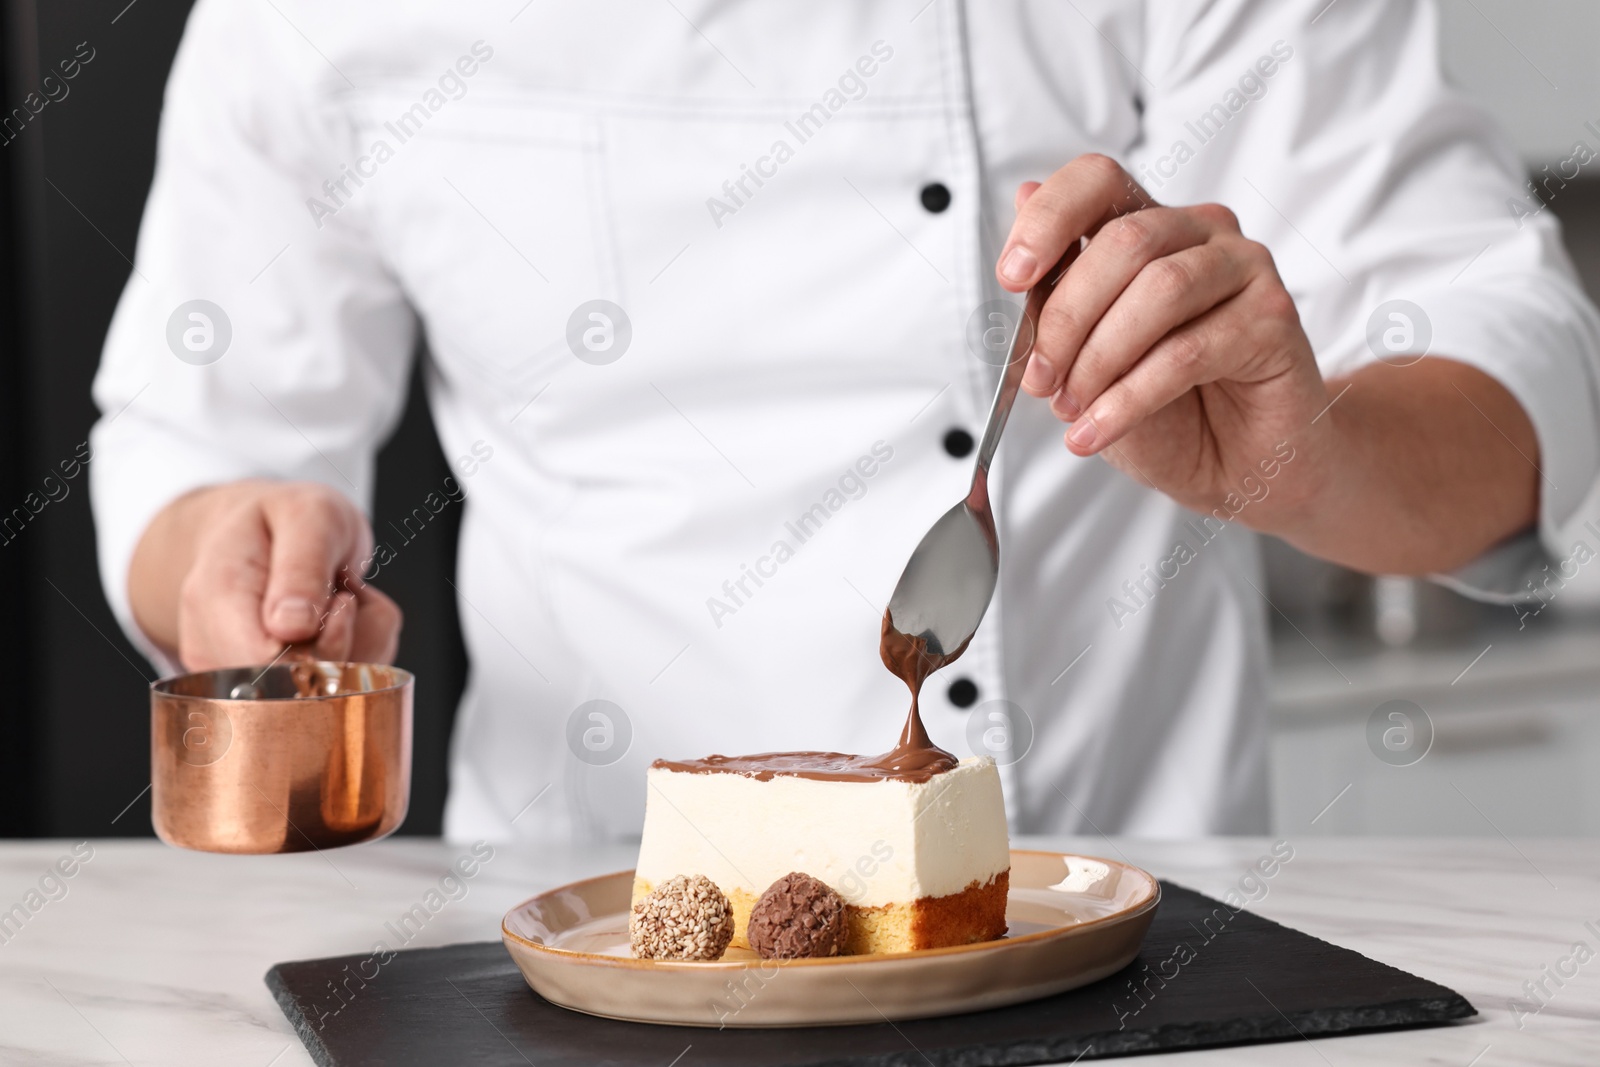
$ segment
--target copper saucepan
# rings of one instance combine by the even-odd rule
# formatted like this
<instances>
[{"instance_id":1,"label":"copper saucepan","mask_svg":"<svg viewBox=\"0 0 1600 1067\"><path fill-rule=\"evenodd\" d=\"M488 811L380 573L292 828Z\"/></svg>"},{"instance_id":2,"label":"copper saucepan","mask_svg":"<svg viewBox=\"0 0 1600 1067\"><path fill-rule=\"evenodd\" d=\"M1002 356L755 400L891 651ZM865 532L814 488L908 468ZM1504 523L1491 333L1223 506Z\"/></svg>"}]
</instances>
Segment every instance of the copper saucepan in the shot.
<instances>
[{"instance_id":1,"label":"copper saucepan","mask_svg":"<svg viewBox=\"0 0 1600 1067\"><path fill-rule=\"evenodd\" d=\"M413 676L405 670L377 664L303 660L262 667L234 668L185 674L151 684L151 740L153 823L159 837L172 846L212 852L258 854L324 849L379 839L396 830L408 809L412 748Z\"/></svg>"}]
</instances>

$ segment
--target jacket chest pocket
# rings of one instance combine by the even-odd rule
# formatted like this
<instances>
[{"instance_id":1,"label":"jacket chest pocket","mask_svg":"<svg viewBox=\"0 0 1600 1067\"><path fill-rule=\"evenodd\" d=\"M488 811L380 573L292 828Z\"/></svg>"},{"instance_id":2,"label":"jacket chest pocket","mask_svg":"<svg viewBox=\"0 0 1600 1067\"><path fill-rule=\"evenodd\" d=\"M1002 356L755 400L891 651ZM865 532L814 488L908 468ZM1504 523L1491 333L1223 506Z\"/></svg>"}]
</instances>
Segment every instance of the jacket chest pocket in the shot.
<instances>
[{"instance_id":1,"label":"jacket chest pocket","mask_svg":"<svg viewBox=\"0 0 1600 1067\"><path fill-rule=\"evenodd\" d=\"M364 97L354 109L359 166L370 174L363 187L376 240L427 328L431 352L444 367L481 376L486 387L521 389L573 361L566 340L568 318L579 305L598 298L614 299L618 288L609 224L600 122L590 115L509 99L449 99L436 112L396 91Z\"/></svg>"},{"instance_id":2,"label":"jacket chest pocket","mask_svg":"<svg viewBox=\"0 0 1600 1067\"><path fill-rule=\"evenodd\" d=\"M902 390L925 397L968 369L957 353L966 309L978 302L969 269L977 209L970 161L953 152L945 103L925 93L875 98L867 81L846 96L832 71L820 89L801 98L742 103L684 98L613 98L485 88L422 119L403 92L364 95L357 110L357 141L386 157L363 188L376 239L426 326L432 352L446 374L480 393L505 396L508 418L549 383L561 404L542 404L518 422L518 433L540 434L546 456L554 438L583 443L621 417L643 429L652 414L691 419L708 434L743 432L750 407L790 394L853 403L849 443L873 440L885 410L903 402ZM763 451L784 451L809 420L755 419ZM932 177L954 182L964 197L948 212L932 213L917 201L918 189ZM626 359L586 359L576 345L626 329ZM597 300L621 307L622 322L594 321L583 310ZM884 307L921 307L926 314L883 315Z\"/></svg>"}]
</instances>

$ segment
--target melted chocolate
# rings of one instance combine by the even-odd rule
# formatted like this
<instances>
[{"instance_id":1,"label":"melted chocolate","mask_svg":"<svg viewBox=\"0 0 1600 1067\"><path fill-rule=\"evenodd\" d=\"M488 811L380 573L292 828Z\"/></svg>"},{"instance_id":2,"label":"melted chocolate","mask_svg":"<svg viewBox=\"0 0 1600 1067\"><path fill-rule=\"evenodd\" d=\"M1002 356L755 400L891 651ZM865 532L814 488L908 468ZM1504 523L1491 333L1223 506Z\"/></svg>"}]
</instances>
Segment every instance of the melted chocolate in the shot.
<instances>
[{"instance_id":1,"label":"melted chocolate","mask_svg":"<svg viewBox=\"0 0 1600 1067\"><path fill-rule=\"evenodd\" d=\"M881 628L880 655L887 669L905 681L913 696L910 710L896 747L876 757L811 751L765 753L745 756L714 755L701 759L682 761L655 760L652 767L690 773L739 773L765 782L779 775L830 781L896 780L920 783L957 766L958 758L933 744L920 718L919 701L921 687L929 674L959 657L967 646L966 642L948 654L929 655L925 639L902 634L894 627L891 614L886 610Z\"/></svg>"},{"instance_id":2,"label":"melted chocolate","mask_svg":"<svg viewBox=\"0 0 1600 1067\"><path fill-rule=\"evenodd\" d=\"M930 674L958 658L970 642L970 638L951 652L937 655L929 654L924 637L905 635L894 626L891 612L886 610L881 624L880 657L888 669L907 684L912 700L907 719L895 749L876 758L873 764L891 771L893 777L905 777L920 781L953 768L958 762L956 757L933 744L921 720L919 704L921 687Z\"/></svg>"},{"instance_id":3,"label":"melted chocolate","mask_svg":"<svg viewBox=\"0 0 1600 1067\"><path fill-rule=\"evenodd\" d=\"M926 781L936 770L920 773L899 771L885 762L893 753L877 756L854 755L828 751L792 751L735 756L713 755L700 759L680 761L656 760L652 767L692 773L734 773L764 781L780 776L798 777L826 781L858 781L889 780Z\"/></svg>"}]
</instances>

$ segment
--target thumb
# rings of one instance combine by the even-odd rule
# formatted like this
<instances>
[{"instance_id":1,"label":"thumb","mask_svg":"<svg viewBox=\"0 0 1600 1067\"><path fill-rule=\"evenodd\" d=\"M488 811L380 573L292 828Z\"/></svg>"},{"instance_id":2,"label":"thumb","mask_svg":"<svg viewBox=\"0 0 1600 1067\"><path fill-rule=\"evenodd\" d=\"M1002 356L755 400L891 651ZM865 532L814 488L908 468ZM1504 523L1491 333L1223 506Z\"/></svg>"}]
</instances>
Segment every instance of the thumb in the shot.
<instances>
[{"instance_id":1,"label":"thumb","mask_svg":"<svg viewBox=\"0 0 1600 1067\"><path fill-rule=\"evenodd\" d=\"M318 635L341 583L343 569L357 560L370 537L364 519L351 502L332 489L321 486L295 486L275 495L263 506L271 543L268 583L262 602L262 625L274 638L288 643L308 640Z\"/></svg>"}]
</instances>

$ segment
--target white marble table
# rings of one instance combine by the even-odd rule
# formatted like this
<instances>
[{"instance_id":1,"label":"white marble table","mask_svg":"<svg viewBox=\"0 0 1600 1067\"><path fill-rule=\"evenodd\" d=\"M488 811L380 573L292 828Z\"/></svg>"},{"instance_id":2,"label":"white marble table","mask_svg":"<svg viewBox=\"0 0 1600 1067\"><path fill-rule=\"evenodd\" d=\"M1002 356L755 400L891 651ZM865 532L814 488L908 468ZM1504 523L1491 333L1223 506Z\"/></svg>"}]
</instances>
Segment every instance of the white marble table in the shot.
<instances>
[{"instance_id":1,"label":"white marble table","mask_svg":"<svg viewBox=\"0 0 1600 1067\"><path fill-rule=\"evenodd\" d=\"M45 884L54 896L19 928L0 929L0 1065L133 1064L299 1067L311 1063L262 982L273 962L369 951L391 923L438 885L445 868L468 849L433 841L395 840L321 855L228 857L183 853L150 842L92 842L93 857L69 879ZM1600 954L1600 840L1511 841L1496 839L1304 839L1253 911L1457 989L1481 1011L1479 1018L1443 1028L1174 1054L1167 1059L1184 1064L1271 1064L1276 1065L1431 1064L1473 1067L1600 1064L1600 957L1590 959L1550 997L1544 1010L1521 1017L1512 1010L1527 981L1538 981L1581 941ZM632 864L632 847L607 847L538 854L526 846L505 845L421 930L412 946L495 938L503 911L539 888ZM1236 883L1271 844L1254 838L1161 844L1097 838L1016 843L1124 857L1160 875L1219 896ZM75 842L0 843L0 910L20 902Z\"/></svg>"}]
</instances>

